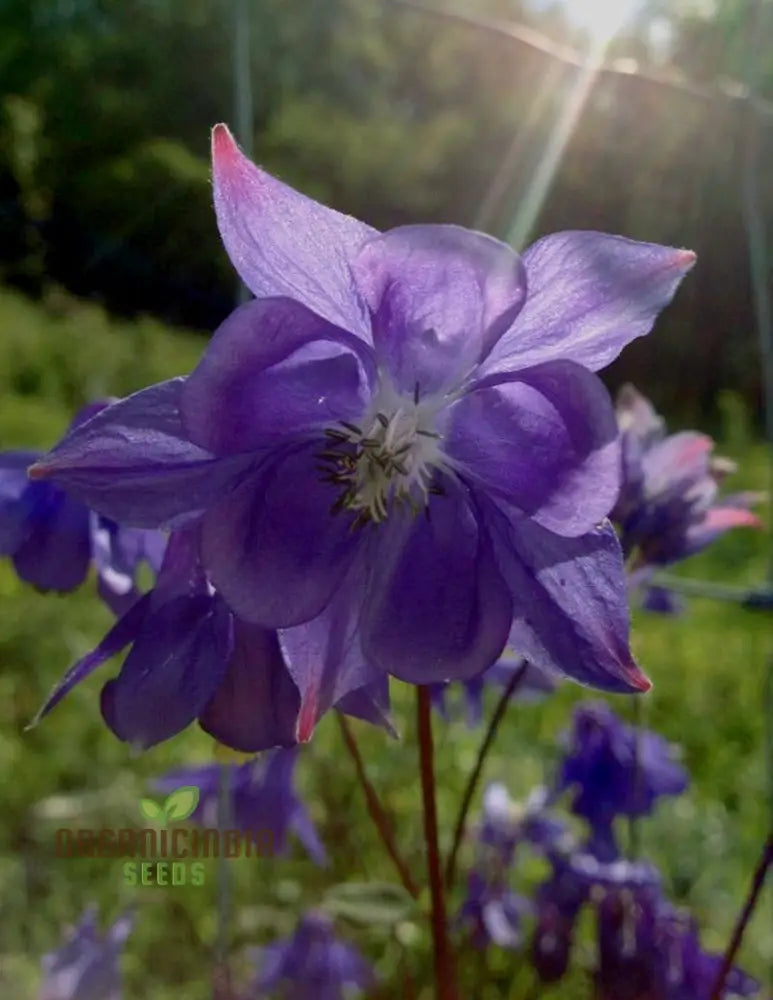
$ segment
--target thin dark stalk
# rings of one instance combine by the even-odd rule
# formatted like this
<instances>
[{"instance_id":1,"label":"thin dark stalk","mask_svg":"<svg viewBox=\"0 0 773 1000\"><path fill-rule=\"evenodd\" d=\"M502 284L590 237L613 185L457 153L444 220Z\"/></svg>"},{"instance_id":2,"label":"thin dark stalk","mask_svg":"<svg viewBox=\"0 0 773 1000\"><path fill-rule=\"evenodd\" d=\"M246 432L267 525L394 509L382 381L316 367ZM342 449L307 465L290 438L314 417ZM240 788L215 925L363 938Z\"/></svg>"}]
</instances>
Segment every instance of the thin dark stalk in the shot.
<instances>
[{"instance_id":1,"label":"thin dark stalk","mask_svg":"<svg viewBox=\"0 0 773 1000\"><path fill-rule=\"evenodd\" d=\"M749 922L759 900L766 876L773 863L773 830L769 835L753 875L746 901L739 915L730 941L724 954L722 963L711 996L711 1000L721 1000L724 992L725 983L734 961Z\"/></svg>"},{"instance_id":2,"label":"thin dark stalk","mask_svg":"<svg viewBox=\"0 0 773 1000\"><path fill-rule=\"evenodd\" d=\"M406 862L399 852L394 839L390 820L365 770L365 766L353 733L345 716L341 712L336 712L345 745L354 763L358 779L364 794L368 811L383 844L407 892L414 898L418 897L419 891Z\"/></svg>"},{"instance_id":3,"label":"thin dark stalk","mask_svg":"<svg viewBox=\"0 0 773 1000\"><path fill-rule=\"evenodd\" d=\"M425 842L427 855L427 863L431 900L431 924L433 943L436 995L436 1000L457 1000L452 955L449 942L439 844L435 792L434 753L431 714L431 698L429 688L423 685L417 687L417 725Z\"/></svg>"},{"instance_id":4,"label":"thin dark stalk","mask_svg":"<svg viewBox=\"0 0 773 1000\"><path fill-rule=\"evenodd\" d=\"M228 963L230 928L231 889L229 866L225 853L221 850L218 865L218 883L217 938L215 944L215 965L213 971L213 1000L227 1000L230 996L230 973ZM231 769L229 764L220 763L217 817L217 825L222 840L224 831L230 826L231 810Z\"/></svg>"},{"instance_id":5,"label":"thin dark stalk","mask_svg":"<svg viewBox=\"0 0 773 1000\"><path fill-rule=\"evenodd\" d=\"M470 807L480 779L484 764L493 743L509 702L525 674L528 665L525 661L512 675L497 704L478 752L475 765L468 779L456 822L452 847L445 868L445 885L448 890L452 889L455 881L457 858L465 830L466 822Z\"/></svg>"}]
</instances>

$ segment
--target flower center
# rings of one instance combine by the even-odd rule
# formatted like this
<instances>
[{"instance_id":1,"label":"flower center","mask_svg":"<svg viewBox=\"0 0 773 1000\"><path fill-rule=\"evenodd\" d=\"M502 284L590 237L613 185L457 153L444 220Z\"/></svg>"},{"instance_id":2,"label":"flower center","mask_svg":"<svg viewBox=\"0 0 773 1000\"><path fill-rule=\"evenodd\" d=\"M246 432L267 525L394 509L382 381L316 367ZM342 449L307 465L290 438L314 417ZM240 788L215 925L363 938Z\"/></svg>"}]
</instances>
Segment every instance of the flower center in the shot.
<instances>
[{"instance_id":1,"label":"flower center","mask_svg":"<svg viewBox=\"0 0 773 1000\"><path fill-rule=\"evenodd\" d=\"M442 490L432 484L436 471L445 464L435 423L438 407L427 400L421 400L418 385L412 398L408 399L383 386L361 426L344 421L325 431L330 446L319 455L325 480L343 488L341 494L331 509L335 513L346 510L358 512L353 527L369 522L380 523L386 519L391 509L408 509L415 514L426 508L431 494L441 494Z\"/></svg>"}]
</instances>

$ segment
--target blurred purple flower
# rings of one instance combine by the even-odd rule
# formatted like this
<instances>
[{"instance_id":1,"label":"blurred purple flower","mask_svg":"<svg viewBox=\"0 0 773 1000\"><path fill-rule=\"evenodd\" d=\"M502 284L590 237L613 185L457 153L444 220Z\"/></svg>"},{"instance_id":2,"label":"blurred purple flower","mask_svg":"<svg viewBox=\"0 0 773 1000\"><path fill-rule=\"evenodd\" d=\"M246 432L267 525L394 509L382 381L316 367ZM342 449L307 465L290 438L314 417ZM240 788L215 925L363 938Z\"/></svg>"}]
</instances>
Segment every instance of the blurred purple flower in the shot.
<instances>
[{"instance_id":1,"label":"blurred purple flower","mask_svg":"<svg viewBox=\"0 0 773 1000\"><path fill-rule=\"evenodd\" d=\"M292 937L272 944L261 950L259 961L260 971L254 986L255 996L274 995L280 1000L347 1000L374 985L373 969L353 947L336 939L332 922L325 914L311 911L302 919Z\"/></svg>"},{"instance_id":2,"label":"blurred purple flower","mask_svg":"<svg viewBox=\"0 0 773 1000\"><path fill-rule=\"evenodd\" d=\"M156 573L159 568L165 542L162 533L155 531L124 527L91 511L83 502L52 482L31 482L27 475L27 468L41 458L43 453L34 451L0 452L0 556L10 557L16 572L22 580L42 590L65 592L74 590L85 582L92 561L96 567L99 593L116 615L123 613L139 596L135 581L137 569L144 559ZM71 429L78 427L107 406L107 401L85 406L72 421Z\"/></svg>"},{"instance_id":3,"label":"blurred purple flower","mask_svg":"<svg viewBox=\"0 0 773 1000\"><path fill-rule=\"evenodd\" d=\"M477 677L459 683L449 682L430 685L433 704L445 720L450 719L446 696L459 689L463 690L466 707L467 725L472 728L480 724L483 714L483 693L487 683L505 689L515 673L519 671L525 662L523 658L506 651L494 665ZM529 701L537 700L556 689L557 680L529 662L525 671L513 695L513 700Z\"/></svg>"},{"instance_id":4,"label":"blurred purple flower","mask_svg":"<svg viewBox=\"0 0 773 1000\"><path fill-rule=\"evenodd\" d=\"M279 746L287 747L296 744L300 695L286 667L277 633L244 621L234 614L209 582L200 562L198 528L175 531L170 537L155 587L131 607L96 647L69 670L50 695L34 721L39 721L77 684L129 644L131 648L117 677L104 686L101 697L102 716L117 737L141 749L172 737L198 718L200 726L223 744L247 753ZM320 686L331 686L330 702L347 713L390 728L388 683L384 676L369 685L337 695L334 685L342 670L338 661L314 664L320 675Z\"/></svg>"},{"instance_id":5,"label":"blurred purple flower","mask_svg":"<svg viewBox=\"0 0 773 1000\"><path fill-rule=\"evenodd\" d=\"M133 917L128 912L121 916L105 935L99 935L96 921L97 907L91 906L86 911L64 945L57 951L44 956L42 962L43 980L37 1000L121 1000L122 993L120 972L118 963L121 951L132 929Z\"/></svg>"},{"instance_id":6,"label":"blurred purple flower","mask_svg":"<svg viewBox=\"0 0 773 1000\"><path fill-rule=\"evenodd\" d=\"M519 258L504 243L455 226L406 226L383 234L306 198L257 168L240 153L225 125L213 130L215 203L222 240L238 272L257 297L222 323L194 374L140 391L70 435L32 471L37 478L51 476L111 518L144 527L176 526L193 517L202 517L203 562L215 586L239 617L260 627L291 630L282 642L288 668L301 692L299 735L305 740L330 702L314 667L333 646L357 664L348 681L357 688L383 674L422 684L475 677L495 662L508 642L537 666L556 669L592 686L622 692L650 687L630 654L628 613L618 541L606 518L619 486L619 448L613 408L595 371L609 364L629 341L647 333L694 261L693 253L591 232L566 232L542 238Z\"/></svg>"},{"instance_id":7,"label":"blurred purple flower","mask_svg":"<svg viewBox=\"0 0 773 1000\"><path fill-rule=\"evenodd\" d=\"M604 702L583 702L574 710L573 723L556 786L558 790L573 788L572 811L587 820L592 830L591 843L601 861L613 860L617 854L613 828L616 816L638 817L649 814L659 796L681 794L689 784L688 774L675 758L675 748L654 731L628 726Z\"/></svg>"},{"instance_id":8,"label":"blurred purple flower","mask_svg":"<svg viewBox=\"0 0 773 1000\"><path fill-rule=\"evenodd\" d=\"M293 778L297 749L278 749L244 765L228 765L229 797L228 828L246 831L272 831L273 851L278 854L286 853L291 832L299 839L312 859L319 864L326 864L326 853L306 807L294 789ZM193 785L199 788L200 798L191 820L211 829L217 827L221 777L221 765L211 764L195 768L185 768L172 771L153 783L159 790L169 793L184 785Z\"/></svg>"},{"instance_id":9,"label":"blurred purple flower","mask_svg":"<svg viewBox=\"0 0 773 1000\"><path fill-rule=\"evenodd\" d=\"M550 850L564 840L568 833L567 825L548 811L552 798L546 787L535 788L524 803L512 799L505 785L497 781L488 785L484 793L481 820L477 829L477 840L489 857L493 854L496 859L496 868L500 871L507 869L512 863L516 847L521 842L526 841L543 852Z\"/></svg>"},{"instance_id":10,"label":"blurred purple flower","mask_svg":"<svg viewBox=\"0 0 773 1000\"><path fill-rule=\"evenodd\" d=\"M518 949L523 942L521 921L532 912L533 906L529 900L516 894L500 879L488 880L474 870L468 877L467 892L457 917L458 924L468 932L470 942L476 949L484 949L492 944L509 949Z\"/></svg>"},{"instance_id":11,"label":"blurred purple flower","mask_svg":"<svg viewBox=\"0 0 773 1000\"><path fill-rule=\"evenodd\" d=\"M711 455L714 443L708 436L694 432L683 432L666 436L664 421L656 415L650 403L631 386L622 387L617 400L617 411L622 443L622 488L611 517L620 525L622 550L632 561L632 569L640 571L636 583L646 585L647 569L674 563L697 553L733 527L760 527L760 520L749 509L763 498L759 493L742 493L718 497L718 482L734 469L733 464Z\"/></svg>"}]
</instances>

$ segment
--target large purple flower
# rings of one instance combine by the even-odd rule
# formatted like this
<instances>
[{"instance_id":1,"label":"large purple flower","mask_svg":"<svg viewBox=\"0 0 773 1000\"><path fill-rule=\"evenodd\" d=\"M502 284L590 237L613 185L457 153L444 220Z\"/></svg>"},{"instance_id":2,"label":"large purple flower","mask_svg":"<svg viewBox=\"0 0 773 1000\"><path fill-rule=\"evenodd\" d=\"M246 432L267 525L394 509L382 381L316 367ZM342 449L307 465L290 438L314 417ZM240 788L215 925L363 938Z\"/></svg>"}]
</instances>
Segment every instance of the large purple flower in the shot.
<instances>
[{"instance_id":1,"label":"large purple flower","mask_svg":"<svg viewBox=\"0 0 773 1000\"><path fill-rule=\"evenodd\" d=\"M35 451L0 451L0 555L9 557L19 578L41 590L66 592L76 589L85 581L91 564L96 565L99 594L116 614L123 613L140 596L136 583L137 568L144 559L155 572L159 568L165 542L164 536L156 531L124 527L92 511L81 501L53 482L30 482L26 469L43 454ZM73 419L72 428L77 427L106 406L104 401L85 406Z\"/></svg>"},{"instance_id":2,"label":"large purple flower","mask_svg":"<svg viewBox=\"0 0 773 1000\"><path fill-rule=\"evenodd\" d=\"M124 944L132 929L133 917L128 913L121 916L104 936L99 934L96 921L97 911L95 906L88 908L64 945L57 951L43 957L43 980L37 1000L121 1000L122 993L120 972L118 962Z\"/></svg>"},{"instance_id":3,"label":"large purple flower","mask_svg":"<svg viewBox=\"0 0 773 1000\"><path fill-rule=\"evenodd\" d=\"M296 835L313 860L319 864L325 864L326 853L306 807L294 788L293 774L297 756L297 749L280 749L239 766L228 765L228 828L250 831L271 831L274 851L280 855L287 850L290 832ZM208 827L218 827L218 812L222 767L216 763L195 768L181 769L168 773L154 783L161 791L170 792L184 785L193 785L199 788L200 798L191 819Z\"/></svg>"},{"instance_id":4,"label":"large purple flower","mask_svg":"<svg viewBox=\"0 0 773 1000\"><path fill-rule=\"evenodd\" d=\"M206 577L199 558L199 529L193 527L172 532L155 587L131 607L93 650L72 666L50 695L35 720L42 718L77 684L127 646L132 645L117 677L104 686L101 697L102 716L116 736L142 749L174 736L197 718L202 728L227 746L246 753L278 746L290 747L300 739L300 694L288 671L276 633L253 624L234 614ZM317 661L312 664L327 702L347 713L390 728L388 684L385 676L359 687L348 683L345 661Z\"/></svg>"},{"instance_id":5,"label":"large purple flower","mask_svg":"<svg viewBox=\"0 0 773 1000\"><path fill-rule=\"evenodd\" d=\"M520 257L492 238L453 226L406 226L383 234L307 199L257 168L241 154L225 126L213 132L215 203L221 234L235 268L258 298L235 311L219 329L190 377L155 385L115 405L69 436L33 470L33 477L54 477L106 515L140 526L176 525L201 517L204 565L218 591L241 618L263 628L291 630L280 639L291 675L302 692L301 733L309 734L326 700L313 665L331 654L357 656L360 685L382 672L416 684L474 677L494 663L507 642L533 663L615 692L649 688L631 655L620 549L607 516L620 484L615 412L595 371L609 363L631 339L647 333L694 260L693 253L591 232L566 232L543 238Z\"/></svg>"}]
</instances>

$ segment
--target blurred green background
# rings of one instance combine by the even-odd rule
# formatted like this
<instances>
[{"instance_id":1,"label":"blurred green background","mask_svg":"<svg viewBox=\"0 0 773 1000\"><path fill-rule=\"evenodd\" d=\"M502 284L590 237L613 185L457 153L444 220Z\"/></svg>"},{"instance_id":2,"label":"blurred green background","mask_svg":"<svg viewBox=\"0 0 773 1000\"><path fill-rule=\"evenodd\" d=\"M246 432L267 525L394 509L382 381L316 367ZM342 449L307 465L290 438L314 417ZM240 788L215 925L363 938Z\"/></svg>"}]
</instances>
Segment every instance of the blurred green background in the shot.
<instances>
[{"instance_id":1,"label":"blurred green background","mask_svg":"<svg viewBox=\"0 0 773 1000\"><path fill-rule=\"evenodd\" d=\"M530 204L550 136L577 87L577 71L538 48L384 0L254 0L249 9L256 160L309 193L382 227L418 220L456 221L511 238L526 204L535 210L529 238L560 228L596 228L694 248L700 261L652 336L632 346L606 376L610 388L629 378L666 413L674 430L690 421L719 435L721 452L740 462L731 488L769 489L771 454L760 438L761 384L742 209L745 106L727 80L744 78L750 60L753 3L640 2L606 47L605 60L636 59L639 73L600 73L572 127L545 202ZM0 6L0 356L0 448L51 445L83 401L106 394L123 395L153 381L191 370L211 330L234 303L235 278L218 241L209 192L208 129L217 120L233 120L233 3L220 0L4 0ZM88 585L70 597L41 596L22 586L4 561L0 568L0 769L4 798L0 831L0 996L33 997L40 959L91 899L100 902L105 919L136 898L142 915L126 953L127 998L207 998L215 920L215 865L204 888L125 890L116 861L55 859L52 838L58 825L117 826L134 823L145 782L170 767L212 758L212 742L196 729L135 759L100 723L97 692L114 664L77 689L37 730L22 731L59 675L102 636L111 619ZM645 701L645 721L681 746L694 783L689 793L641 825L642 849L663 867L671 897L695 910L709 947L723 947L771 817L770 730L764 693L771 652L771 622L762 614L695 599L682 621L636 613L634 648L656 685ZM332 860L324 871L302 859L234 862L234 948L267 940L340 882L393 879L369 821L334 719L325 719L301 760L300 781ZM569 684L543 705L513 705L486 772L523 797L549 770L573 702L586 694ZM395 817L399 842L421 876L422 856L410 691L398 685L393 693L402 742L356 725L373 779ZM408 983L427 981L427 942L417 913L388 896L341 921L385 976L384 997L410 996ZM515 22L555 42L588 52L591 26L580 2L530 4L511 0L473 0L452 9ZM738 531L683 567L689 575L732 584L763 579L771 543L762 533ZM438 720L439 802L444 844L481 734ZM740 953L745 968L773 986L773 901L767 892ZM760 103L759 213L767 225L773 213L771 118ZM492 958L493 971L521 997L531 984L527 971L502 954ZM765 50L759 63L759 93L773 100L773 55ZM590 987L580 975L543 996L586 998ZM461 980L476 999L477 959L462 956ZM543 874L536 862L524 865L516 885L530 886ZM628 715L630 702L612 699Z\"/></svg>"}]
</instances>

